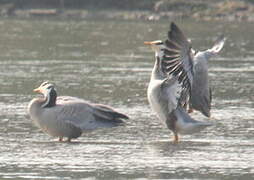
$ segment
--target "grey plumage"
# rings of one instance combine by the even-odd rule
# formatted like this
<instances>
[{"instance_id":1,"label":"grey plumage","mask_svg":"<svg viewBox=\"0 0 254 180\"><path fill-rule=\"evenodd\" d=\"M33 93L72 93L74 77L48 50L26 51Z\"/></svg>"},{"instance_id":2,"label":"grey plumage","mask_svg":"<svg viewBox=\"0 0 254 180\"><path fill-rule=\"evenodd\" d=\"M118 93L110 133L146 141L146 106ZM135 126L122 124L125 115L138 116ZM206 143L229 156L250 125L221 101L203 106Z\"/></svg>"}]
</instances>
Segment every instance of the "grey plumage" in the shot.
<instances>
[{"instance_id":1,"label":"grey plumage","mask_svg":"<svg viewBox=\"0 0 254 180\"><path fill-rule=\"evenodd\" d=\"M212 93L209 81L208 72L208 60L212 57L218 54L224 46L225 40L224 36L220 36L216 41L213 47L210 49L204 51L200 51L195 54L194 59L194 75L192 88L190 102L190 109L194 109L199 111L203 114L208 117L210 117L211 104L212 98Z\"/></svg>"},{"instance_id":2,"label":"grey plumage","mask_svg":"<svg viewBox=\"0 0 254 180\"><path fill-rule=\"evenodd\" d=\"M34 91L44 94L44 98L36 98L31 101L28 106L28 113L37 126L38 126L45 132L52 136L59 137L61 141L63 137L67 137L69 141L73 138L79 137L84 131L97 129L100 128L108 128L117 126L123 123L122 119L127 119L129 118L125 115L116 111L110 107L103 105L99 104L95 104L89 103L82 99L75 97L65 96L61 96L57 97L56 92L53 85L48 83L44 83L38 88ZM48 107L46 103L50 104L52 98L56 103ZM56 98L51 96L55 94Z\"/></svg>"},{"instance_id":3,"label":"grey plumage","mask_svg":"<svg viewBox=\"0 0 254 180\"><path fill-rule=\"evenodd\" d=\"M146 42L144 44L151 45L155 52L155 63L154 67L152 71L151 77L147 92L149 104L163 124L167 125L168 128L173 131L175 139L174 140L176 143L178 140L178 133L185 134L189 134L197 132L212 124L209 123L197 121L191 118L187 112L185 108L189 102L190 95L193 81L193 57L194 55L191 49L191 45L180 29L173 23L171 23L170 30L168 33L168 39L164 42L160 41Z\"/></svg>"}]
</instances>

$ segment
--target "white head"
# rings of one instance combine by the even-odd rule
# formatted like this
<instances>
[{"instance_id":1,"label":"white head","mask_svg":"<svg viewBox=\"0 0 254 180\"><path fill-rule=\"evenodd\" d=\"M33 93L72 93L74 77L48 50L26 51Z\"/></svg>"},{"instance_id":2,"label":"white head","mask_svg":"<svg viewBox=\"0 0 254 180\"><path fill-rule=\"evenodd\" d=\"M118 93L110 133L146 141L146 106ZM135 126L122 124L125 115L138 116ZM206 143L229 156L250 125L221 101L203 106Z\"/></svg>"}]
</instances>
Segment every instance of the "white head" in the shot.
<instances>
[{"instance_id":1,"label":"white head","mask_svg":"<svg viewBox=\"0 0 254 180\"><path fill-rule=\"evenodd\" d=\"M52 89L54 89L54 85L49 83L47 82L48 81L44 82L37 88L32 91L40 93L43 94L46 98L48 96Z\"/></svg>"},{"instance_id":2,"label":"white head","mask_svg":"<svg viewBox=\"0 0 254 180\"><path fill-rule=\"evenodd\" d=\"M161 53L161 50L166 48L165 47L165 46L163 42L164 41L158 40L154 41L147 41L143 43L146 45L150 45L153 50L155 51L156 55L158 55L158 57Z\"/></svg>"},{"instance_id":3,"label":"white head","mask_svg":"<svg viewBox=\"0 0 254 180\"><path fill-rule=\"evenodd\" d=\"M38 88L34 89L34 92L36 92L40 93L44 95L45 99L44 103L42 105L43 108L50 107L52 107L56 105L56 102L57 94L53 84L51 84L47 82L43 82Z\"/></svg>"}]
</instances>

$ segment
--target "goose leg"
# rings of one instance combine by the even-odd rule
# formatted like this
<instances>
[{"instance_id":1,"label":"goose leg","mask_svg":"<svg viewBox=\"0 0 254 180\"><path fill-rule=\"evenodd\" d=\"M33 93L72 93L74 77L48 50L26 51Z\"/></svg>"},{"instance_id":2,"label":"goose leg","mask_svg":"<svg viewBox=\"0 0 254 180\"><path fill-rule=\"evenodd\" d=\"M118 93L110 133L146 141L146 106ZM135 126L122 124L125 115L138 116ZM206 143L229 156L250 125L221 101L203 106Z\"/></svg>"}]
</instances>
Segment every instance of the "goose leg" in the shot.
<instances>
[{"instance_id":1,"label":"goose leg","mask_svg":"<svg viewBox=\"0 0 254 180\"><path fill-rule=\"evenodd\" d=\"M62 142L63 141L63 137L59 137L59 142Z\"/></svg>"},{"instance_id":2,"label":"goose leg","mask_svg":"<svg viewBox=\"0 0 254 180\"><path fill-rule=\"evenodd\" d=\"M176 144L179 142L179 138L177 133L174 133L174 136L173 143Z\"/></svg>"},{"instance_id":3,"label":"goose leg","mask_svg":"<svg viewBox=\"0 0 254 180\"><path fill-rule=\"evenodd\" d=\"M70 143L71 142L71 138L68 137L67 142Z\"/></svg>"}]
</instances>

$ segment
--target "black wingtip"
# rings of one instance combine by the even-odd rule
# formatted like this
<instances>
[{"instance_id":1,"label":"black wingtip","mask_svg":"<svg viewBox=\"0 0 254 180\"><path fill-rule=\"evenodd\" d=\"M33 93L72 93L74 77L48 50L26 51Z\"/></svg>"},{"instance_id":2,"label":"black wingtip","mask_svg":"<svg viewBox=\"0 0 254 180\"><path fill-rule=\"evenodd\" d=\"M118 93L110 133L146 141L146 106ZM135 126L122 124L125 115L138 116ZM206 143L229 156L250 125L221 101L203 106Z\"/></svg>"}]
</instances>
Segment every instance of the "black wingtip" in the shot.
<instances>
[{"instance_id":1,"label":"black wingtip","mask_svg":"<svg viewBox=\"0 0 254 180\"><path fill-rule=\"evenodd\" d=\"M120 113L118 113L114 115L114 122L118 124L119 125L124 125L125 123L126 122L122 119L129 119L129 117L124 114Z\"/></svg>"},{"instance_id":2,"label":"black wingtip","mask_svg":"<svg viewBox=\"0 0 254 180\"><path fill-rule=\"evenodd\" d=\"M170 40L175 43L176 43L181 46L191 46L189 41L187 39L184 34L178 26L173 22L171 22L169 31L168 32L168 40Z\"/></svg>"},{"instance_id":3,"label":"black wingtip","mask_svg":"<svg viewBox=\"0 0 254 180\"><path fill-rule=\"evenodd\" d=\"M128 119L130 118L126 115L121 113L117 114L119 115L119 118L124 119Z\"/></svg>"},{"instance_id":4,"label":"black wingtip","mask_svg":"<svg viewBox=\"0 0 254 180\"><path fill-rule=\"evenodd\" d=\"M171 22L170 27L170 29L174 30L172 29L178 29L177 24L176 26L175 22Z\"/></svg>"},{"instance_id":5,"label":"black wingtip","mask_svg":"<svg viewBox=\"0 0 254 180\"><path fill-rule=\"evenodd\" d=\"M170 31L174 32L178 32L182 33L179 27L173 22L171 22L170 27Z\"/></svg>"}]
</instances>

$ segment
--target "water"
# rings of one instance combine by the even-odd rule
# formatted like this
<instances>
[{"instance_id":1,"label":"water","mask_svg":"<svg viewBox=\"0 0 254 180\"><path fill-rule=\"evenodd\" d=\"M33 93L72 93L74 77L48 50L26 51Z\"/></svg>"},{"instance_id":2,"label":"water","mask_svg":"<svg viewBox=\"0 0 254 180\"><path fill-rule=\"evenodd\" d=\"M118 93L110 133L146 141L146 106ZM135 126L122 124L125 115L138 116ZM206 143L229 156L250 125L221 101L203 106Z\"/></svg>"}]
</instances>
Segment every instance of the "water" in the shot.
<instances>
[{"instance_id":1,"label":"water","mask_svg":"<svg viewBox=\"0 0 254 180\"><path fill-rule=\"evenodd\" d=\"M7 179L143 179L252 179L254 175L254 140L253 102L254 86L254 48L253 31L254 25L245 23L218 23L177 22L184 31L193 41L194 48L203 50L210 47L217 36L223 33L228 39L222 53L210 61L210 75L212 83L213 94L212 115L211 121L214 125L199 133L189 136L182 136L179 144L175 145L171 143L172 135L169 130L161 126L150 109L146 97L146 90L154 60L152 51L143 45L143 41L150 40L165 39L169 22L117 21L88 21L29 19L31 20L0 19L0 42L0 109L0 179ZM81 97L93 102L99 102L112 106L119 111L128 114L130 117L125 126L112 129L104 129L87 133L70 144L66 143L61 143L45 134L32 124L26 113L26 106L31 99L39 96L31 91L45 80L56 83L58 94ZM196 111L192 116L198 120L209 120Z\"/></svg>"}]
</instances>

